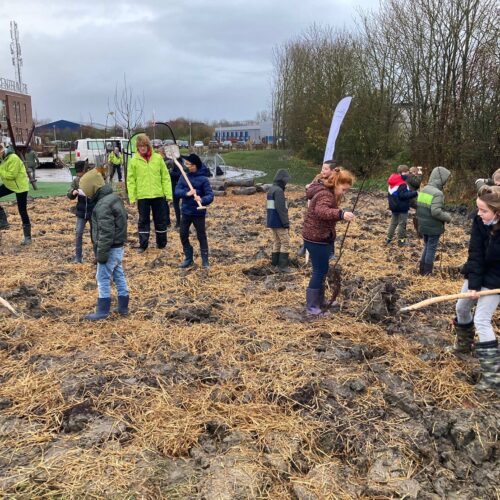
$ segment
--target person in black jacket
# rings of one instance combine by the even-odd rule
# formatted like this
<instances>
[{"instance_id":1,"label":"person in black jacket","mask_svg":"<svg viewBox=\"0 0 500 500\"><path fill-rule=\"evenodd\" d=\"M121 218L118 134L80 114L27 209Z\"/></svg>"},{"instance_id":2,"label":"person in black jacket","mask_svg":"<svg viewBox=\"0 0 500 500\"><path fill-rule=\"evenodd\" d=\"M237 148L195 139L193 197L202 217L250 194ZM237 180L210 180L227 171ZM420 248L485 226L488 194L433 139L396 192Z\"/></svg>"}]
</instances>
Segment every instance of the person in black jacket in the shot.
<instances>
[{"instance_id":1,"label":"person in black jacket","mask_svg":"<svg viewBox=\"0 0 500 500\"><path fill-rule=\"evenodd\" d=\"M79 187L80 179L85 173L88 166L88 163L84 161L77 161L75 164L76 177L73 178L70 189L67 194L68 198L72 200L77 199L75 214L76 214L75 239L75 255L72 261L74 264L82 263L83 253L83 235L87 221L90 221L93 207L92 201L86 196L82 192Z\"/></svg>"},{"instance_id":2,"label":"person in black jacket","mask_svg":"<svg viewBox=\"0 0 500 500\"><path fill-rule=\"evenodd\" d=\"M274 239L271 264L274 268L278 268L280 272L287 273L291 272L288 266L290 242L288 208L285 196L286 185L290 179L290 175L288 171L284 169L279 169L274 177L273 184L267 193L267 228L272 229Z\"/></svg>"},{"instance_id":3,"label":"person in black jacket","mask_svg":"<svg viewBox=\"0 0 500 500\"><path fill-rule=\"evenodd\" d=\"M417 191L409 191L406 181L409 171L408 165L399 165L396 173L393 173L388 179L388 196L389 208L392 213L391 221L387 235L386 244L389 245L392 241L397 227L398 229L398 246L407 246L406 235L406 230L410 200L418 196Z\"/></svg>"},{"instance_id":4,"label":"person in black jacket","mask_svg":"<svg viewBox=\"0 0 500 500\"><path fill-rule=\"evenodd\" d=\"M127 214L122 199L114 193L110 185L105 185L103 176L94 169L85 174L80 181L80 188L86 196L94 202L94 207L91 220L91 235L97 262L97 270L96 277L98 289L98 299L95 313L87 315L85 319L93 321L104 319L109 316L111 301L111 281L116 284L118 299L118 307L117 312L122 315L128 315L129 292L122 264L124 252L124 246L127 240Z\"/></svg>"},{"instance_id":5,"label":"person in black jacket","mask_svg":"<svg viewBox=\"0 0 500 500\"><path fill-rule=\"evenodd\" d=\"M468 259L463 269L466 278L462 288L462 292L472 291L477 292L484 290L500 288L500 186L485 186L480 189L476 202L478 209L478 214L474 219L471 231L468 254ZM492 318L500 302L500 295L478 296L475 292L472 298L458 300L456 306L456 316L454 320L456 339L453 351L458 354L471 354L475 336L474 327L479 336L479 342L474 346L481 365L483 380L476 386L480 389L492 389L498 391L500 387L500 356L498 348L498 342L492 324ZM474 305L476 305L475 315L471 315Z\"/></svg>"},{"instance_id":6,"label":"person in black jacket","mask_svg":"<svg viewBox=\"0 0 500 500\"><path fill-rule=\"evenodd\" d=\"M197 154L191 154L184 157L184 163L188 171L187 176L193 188L191 191L183 176L178 182L175 189L175 195L182 199L180 231L180 237L186 259L178 266L181 268L186 268L193 265L193 248L190 243L189 238L189 230L192 223L194 225L199 243L202 262L202 268L209 268L208 247L205 224L206 210L202 209L198 210L198 201L202 206L206 206L213 202L214 196L208 177L208 170Z\"/></svg>"}]
</instances>

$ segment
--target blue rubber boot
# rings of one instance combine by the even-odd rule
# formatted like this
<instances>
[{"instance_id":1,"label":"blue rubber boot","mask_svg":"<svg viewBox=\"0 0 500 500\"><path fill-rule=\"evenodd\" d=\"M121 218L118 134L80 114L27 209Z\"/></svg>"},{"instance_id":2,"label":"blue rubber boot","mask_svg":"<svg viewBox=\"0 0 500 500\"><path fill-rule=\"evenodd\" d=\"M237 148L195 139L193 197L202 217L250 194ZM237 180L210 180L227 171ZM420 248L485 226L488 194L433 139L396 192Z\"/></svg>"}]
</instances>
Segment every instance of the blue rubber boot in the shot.
<instances>
[{"instance_id":1,"label":"blue rubber boot","mask_svg":"<svg viewBox=\"0 0 500 500\"><path fill-rule=\"evenodd\" d=\"M126 316L129 312L128 308L129 302L129 297L128 295L126 296L118 296L118 307L116 311L117 312L121 315Z\"/></svg>"},{"instance_id":2,"label":"blue rubber boot","mask_svg":"<svg viewBox=\"0 0 500 500\"><path fill-rule=\"evenodd\" d=\"M85 320L95 321L105 319L109 316L110 309L111 303L111 298L98 298L96 308L96 312L85 316Z\"/></svg>"}]
</instances>

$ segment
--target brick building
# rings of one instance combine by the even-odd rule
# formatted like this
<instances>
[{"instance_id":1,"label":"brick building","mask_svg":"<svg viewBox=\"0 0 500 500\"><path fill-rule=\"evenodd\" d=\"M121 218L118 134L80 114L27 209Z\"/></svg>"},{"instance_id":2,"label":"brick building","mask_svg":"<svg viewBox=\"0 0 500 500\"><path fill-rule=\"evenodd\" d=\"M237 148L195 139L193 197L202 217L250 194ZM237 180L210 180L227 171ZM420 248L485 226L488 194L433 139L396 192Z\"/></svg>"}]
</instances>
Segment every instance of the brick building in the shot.
<instances>
[{"instance_id":1,"label":"brick building","mask_svg":"<svg viewBox=\"0 0 500 500\"><path fill-rule=\"evenodd\" d=\"M27 91L27 87L24 83L21 87L17 82L0 77L0 123L2 130L2 135L8 135L7 123L6 119L9 115L15 137L16 143L23 144L27 139L33 124L31 98Z\"/></svg>"}]
</instances>

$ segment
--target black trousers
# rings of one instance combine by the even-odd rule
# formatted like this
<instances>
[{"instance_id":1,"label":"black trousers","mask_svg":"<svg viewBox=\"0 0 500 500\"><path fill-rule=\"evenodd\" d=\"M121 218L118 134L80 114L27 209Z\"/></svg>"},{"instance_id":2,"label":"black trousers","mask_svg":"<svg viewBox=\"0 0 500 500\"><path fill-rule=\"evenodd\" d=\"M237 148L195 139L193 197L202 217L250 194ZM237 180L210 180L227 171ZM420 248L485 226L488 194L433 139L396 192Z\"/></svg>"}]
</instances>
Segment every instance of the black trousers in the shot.
<instances>
[{"instance_id":1,"label":"black trousers","mask_svg":"<svg viewBox=\"0 0 500 500\"><path fill-rule=\"evenodd\" d=\"M185 252L192 253L192 247L189 240L189 230L192 223L194 225L200 246L201 253L208 253L208 243L206 233L205 216L193 216L182 214L179 231L180 235L181 243Z\"/></svg>"},{"instance_id":2,"label":"black trousers","mask_svg":"<svg viewBox=\"0 0 500 500\"><path fill-rule=\"evenodd\" d=\"M176 221L176 225L180 226L181 216L180 202L181 198L174 196L173 199L173 204L175 213Z\"/></svg>"},{"instance_id":3,"label":"black trousers","mask_svg":"<svg viewBox=\"0 0 500 500\"><path fill-rule=\"evenodd\" d=\"M18 211L22 220L23 225L26 226L30 225L30 221L27 210L27 203L28 191L20 193L16 193L16 199L17 203ZM0 185L0 198L8 195L14 193L4 185Z\"/></svg>"},{"instance_id":4,"label":"black trousers","mask_svg":"<svg viewBox=\"0 0 500 500\"><path fill-rule=\"evenodd\" d=\"M121 182L122 182L122 165L120 164L121 165L112 164L112 173L110 179L111 180L113 180L116 171L118 174L118 181Z\"/></svg>"},{"instance_id":5,"label":"black trousers","mask_svg":"<svg viewBox=\"0 0 500 500\"><path fill-rule=\"evenodd\" d=\"M158 248L164 248L167 244L167 203L164 197L159 198L145 199L138 200L139 219L138 223L139 241L140 247L146 249L148 245L150 233L150 215L152 210L156 236L156 243Z\"/></svg>"}]
</instances>

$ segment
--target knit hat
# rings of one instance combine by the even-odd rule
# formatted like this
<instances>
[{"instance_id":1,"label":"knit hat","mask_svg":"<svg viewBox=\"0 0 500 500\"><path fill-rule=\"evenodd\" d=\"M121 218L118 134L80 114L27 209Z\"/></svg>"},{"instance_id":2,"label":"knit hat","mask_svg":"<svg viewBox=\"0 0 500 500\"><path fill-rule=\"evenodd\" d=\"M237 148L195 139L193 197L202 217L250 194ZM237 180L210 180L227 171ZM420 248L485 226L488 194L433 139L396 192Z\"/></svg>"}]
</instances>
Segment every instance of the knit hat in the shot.
<instances>
[{"instance_id":1,"label":"knit hat","mask_svg":"<svg viewBox=\"0 0 500 500\"><path fill-rule=\"evenodd\" d=\"M75 162L75 172L78 173L85 172L87 166L87 162L85 161L80 160Z\"/></svg>"},{"instance_id":2,"label":"knit hat","mask_svg":"<svg viewBox=\"0 0 500 500\"><path fill-rule=\"evenodd\" d=\"M192 153L186 156L182 156L182 158L188 161L192 164L196 165L197 169L201 168L202 164L202 162L198 155Z\"/></svg>"},{"instance_id":3,"label":"knit hat","mask_svg":"<svg viewBox=\"0 0 500 500\"><path fill-rule=\"evenodd\" d=\"M94 168L83 175L80 180L79 186L80 188L88 198L93 198L96 194L99 189L105 185L104 179L100 173Z\"/></svg>"}]
</instances>

